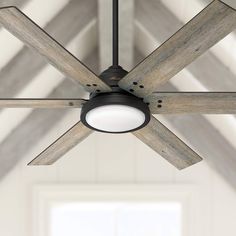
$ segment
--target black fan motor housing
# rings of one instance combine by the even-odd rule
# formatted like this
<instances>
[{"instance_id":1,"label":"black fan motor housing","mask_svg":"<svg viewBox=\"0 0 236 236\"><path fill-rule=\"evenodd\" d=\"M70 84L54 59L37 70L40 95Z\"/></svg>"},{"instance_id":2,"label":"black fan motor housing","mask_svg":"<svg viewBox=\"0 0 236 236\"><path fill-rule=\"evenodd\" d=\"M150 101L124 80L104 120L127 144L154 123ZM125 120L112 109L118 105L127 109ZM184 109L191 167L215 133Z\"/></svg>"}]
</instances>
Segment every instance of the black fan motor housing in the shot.
<instances>
[{"instance_id":1,"label":"black fan motor housing","mask_svg":"<svg viewBox=\"0 0 236 236\"><path fill-rule=\"evenodd\" d=\"M94 130L107 133L125 133L134 131L140 129L144 127L149 123L150 119L150 112L149 108L147 104L143 102L143 100L132 95L126 92L112 92L108 93L102 93L92 97L89 101L84 104L81 111L81 120L84 125L93 130ZM101 106L106 106L108 105L123 105L133 107L139 110L144 113L145 117L145 119L144 123L140 126L132 130L128 130L124 132L109 132L101 130L96 129L88 124L86 120L86 114L93 109L94 109Z\"/></svg>"},{"instance_id":2,"label":"black fan motor housing","mask_svg":"<svg viewBox=\"0 0 236 236\"><path fill-rule=\"evenodd\" d=\"M150 120L150 112L149 108L147 104L143 102L143 99L137 97L121 89L118 85L118 83L128 72L124 70L121 66L111 66L100 75L101 79L112 88L112 92L106 93L95 92L90 94L90 100L83 105L81 112L81 120L84 125L91 129L102 132L109 133L114 133L101 130L98 130L88 124L86 120L86 116L89 111L98 107L110 105L122 105L132 107L137 109L141 111L145 115L145 119L144 123L140 126L134 129L123 132L115 132L118 133L125 133L137 130L142 128L148 124Z\"/></svg>"}]
</instances>

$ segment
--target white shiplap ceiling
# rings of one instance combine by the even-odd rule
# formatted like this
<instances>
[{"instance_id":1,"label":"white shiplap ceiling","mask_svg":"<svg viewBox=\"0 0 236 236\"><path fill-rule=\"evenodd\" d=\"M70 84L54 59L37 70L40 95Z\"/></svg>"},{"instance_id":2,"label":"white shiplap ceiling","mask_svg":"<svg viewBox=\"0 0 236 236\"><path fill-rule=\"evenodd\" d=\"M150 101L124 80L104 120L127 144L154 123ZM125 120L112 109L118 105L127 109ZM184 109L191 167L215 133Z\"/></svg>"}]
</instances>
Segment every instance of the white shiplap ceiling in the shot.
<instances>
[{"instance_id":1,"label":"white shiplap ceiling","mask_svg":"<svg viewBox=\"0 0 236 236\"><path fill-rule=\"evenodd\" d=\"M38 24L46 29L50 33L69 50L83 60L96 51L96 47L99 46L100 66L104 67L108 63L110 40L103 36L109 37L108 28L102 25L110 21L104 18L104 12L109 12L109 1L101 0L97 3L92 0L55 0L47 1L33 0L23 1L21 6L21 1L17 1L17 5ZM129 68L137 60L134 56L134 47L144 55L147 55L166 39L207 5L210 1L204 0L149 0L145 1L141 0L122 0L121 42L123 50L131 55L125 57L123 66ZM68 80L64 81L63 76L52 67L41 62L38 56L26 49L24 45L2 28L0 34L0 45L2 45L0 57L0 97L45 97L49 96L60 97L87 96L80 88L75 89L72 82ZM233 115L217 116L211 116L182 118L182 120L162 117L164 123L165 122L193 147L203 154L212 166L218 170L235 187L236 176L233 172L236 168L236 159L234 155L236 148L236 120ZM35 145L45 135L45 131L58 123L54 120L59 120L67 111L46 113L25 109L8 109L2 111L0 115L1 128L0 137L0 165L0 176L4 176L15 164L17 160L23 158L31 146ZM172 83L178 90L201 91L211 91L219 87L224 91L236 91L236 82L232 79L236 79L236 34L232 33L213 48L203 59L199 60L173 78ZM30 133L37 128L39 124L41 132L36 132L33 140L29 138ZM209 145L204 145L198 136L202 134L208 139ZM187 134L186 129L181 132L181 128L187 127L184 121L191 125L191 133ZM224 78L219 79L219 68ZM14 1L6 1L2 4L10 3L14 5ZM215 157L208 160L207 155ZM207 64L214 60L218 63ZM210 79L216 77L215 83ZM204 60L204 68L200 65ZM69 90L63 91L64 87ZM80 21L84 23L75 24ZM66 38L67 33L70 37ZM219 143L223 144L222 148ZM212 155L215 150L216 154ZM228 156L226 159L224 154Z\"/></svg>"}]
</instances>

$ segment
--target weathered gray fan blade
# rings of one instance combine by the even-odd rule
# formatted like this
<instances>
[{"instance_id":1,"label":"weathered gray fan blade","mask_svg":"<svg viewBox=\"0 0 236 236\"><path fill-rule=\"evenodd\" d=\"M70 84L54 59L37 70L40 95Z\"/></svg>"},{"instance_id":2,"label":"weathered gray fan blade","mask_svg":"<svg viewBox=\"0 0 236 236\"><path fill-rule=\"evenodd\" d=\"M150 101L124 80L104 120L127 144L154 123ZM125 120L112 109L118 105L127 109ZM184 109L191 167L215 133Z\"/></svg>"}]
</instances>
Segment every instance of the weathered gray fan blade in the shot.
<instances>
[{"instance_id":1,"label":"weathered gray fan blade","mask_svg":"<svg viewBox=\"0 0 236 236\"><path fill-rule=\"evenodd\" d=\"M137 131L133 132L134 135L163 157L170 163L180 170L190 166L199 162L203 159L189 147L160 122L152 116L150 123L145 127Z\"/></svg>"},{"instance_id":2,"label":"weathered gray fan blade","mask_svg":"<svg viewBox=\"0 0 236 236\"><path fill-rule=\"evenodd\" d=\"M157 49L135 68L118 83L120 87L138 96L143 98L156 91L159 86L165 83L210 48L222 39L236 28L236 11L220 1L215 0L168 40Z\"/></svg>"},{"instance_id":3,"label":"weathered gray fan blade","mask_svg":"<svg viewBox=\"0 0 236 236\"><path fill-rule=\"evenodd\" d=\"M145 100L149 105L151 113L156 114L236 114L236 93L232 92L226 92L228 93L222 92L161 92L159 93L154 93L146 98Z\"/></svg>"},{"instance_id":4,"label":"weathered gray fan blade","mask_svg":"<svg viewBox=\"0 0 236 236\"><path fill-rule=\"evenodd\" d=\"M81 99L0 99L0 108L81 108L82 106L86 101L87 100Z\"/></svg>"},{"instance_id":5,"label":"weathered gray fan blade","mask_svg":"<svg viewBox=\"0 0 236 236\"><path fill-rule=\"evenodd\" d=\"M104 92L111 91L110 87L107 85L92 72L75 57L62 46L29 18L23 13L15 7L7 7L3 8L0 8L0 24L10 32L26 44L34 49L44 57L48 62L54 66L59 70L66 76L72 79L84 87L87 91L92 92L96 90Z\"/></svg>"},{"instance_id":6,"label":"weathered gray fan blade","mask_svg":"<svg viewBox=\"0 0 236 236\"><path fill-rule=\"evenodd\" d=\"M64 134L46 149L27 165L50 165L54 163L66 153L79 143L81 142L90 135L93 131L89 129L80 122L79 122L75 125Z\"/></svg>"}]
</instances>

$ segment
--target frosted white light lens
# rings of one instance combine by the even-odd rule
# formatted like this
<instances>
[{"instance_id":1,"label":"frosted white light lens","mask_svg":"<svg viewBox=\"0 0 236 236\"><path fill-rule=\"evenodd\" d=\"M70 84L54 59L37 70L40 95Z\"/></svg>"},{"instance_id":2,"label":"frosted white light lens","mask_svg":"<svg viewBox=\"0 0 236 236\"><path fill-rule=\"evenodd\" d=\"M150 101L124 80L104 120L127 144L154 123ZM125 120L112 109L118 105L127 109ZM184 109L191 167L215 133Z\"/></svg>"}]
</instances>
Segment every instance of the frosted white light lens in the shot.
<instances>
[{"instance_id":1,"label":"frosted white light lens","mask_svg":"<svg viewBox=\"0 0 236 236\"><path fill-rule=\"evenodd\" d=\"M141 126L145 121L145 114L141 111L136 108L128 106L122 105L104 105L106 106L101 106L93 109L89 111L86 115L86 120L88 124L96 129L103 131L110 132L123 132L132 130Z\"/></svg>"}]
</instances>

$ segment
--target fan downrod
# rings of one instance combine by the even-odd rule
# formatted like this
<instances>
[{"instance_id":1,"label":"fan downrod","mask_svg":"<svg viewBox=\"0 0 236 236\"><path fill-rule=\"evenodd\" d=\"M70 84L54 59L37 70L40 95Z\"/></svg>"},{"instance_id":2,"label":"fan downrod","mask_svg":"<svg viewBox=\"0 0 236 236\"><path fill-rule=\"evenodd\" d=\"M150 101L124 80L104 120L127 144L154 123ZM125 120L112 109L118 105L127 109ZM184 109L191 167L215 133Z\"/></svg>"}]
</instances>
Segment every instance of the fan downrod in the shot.
<instances>
[{"instance_id":1,"label":"fan downrod","mask_svg":"<svg viewBox=\"0 0 236 236\"><path fill-rule=\"evenodd\" d=\"M148 105L141 99L125 91L118 86L119 81L129 73L119 65L119 21L118 0L113 0L113 43L112 47L113 63L109 68L101 73L99 77L113 90L108 93L102 93L98 90L90 94L90 100L83 105L81 112L81 120L84 125L93 130L108 133L125 133L134 131L142 128L148 124L150 120L150 111Z\"/></svg>"},{"instance_id":2,"label":"fan downrod","mask_svg":"<svg viewBox=\"0 0 236 236\"><path fill-rule=\"evenodd\" d=\"M113 0L112 9L113 15L112 13L113 18L112 29L112 65L99 76L103 81L111 87L113 91L121 91L121 89L119 89L118 83L124 76L128 74L128 72L122 68L119 64L119 0Z\"/></svg>"}]
</instances>

